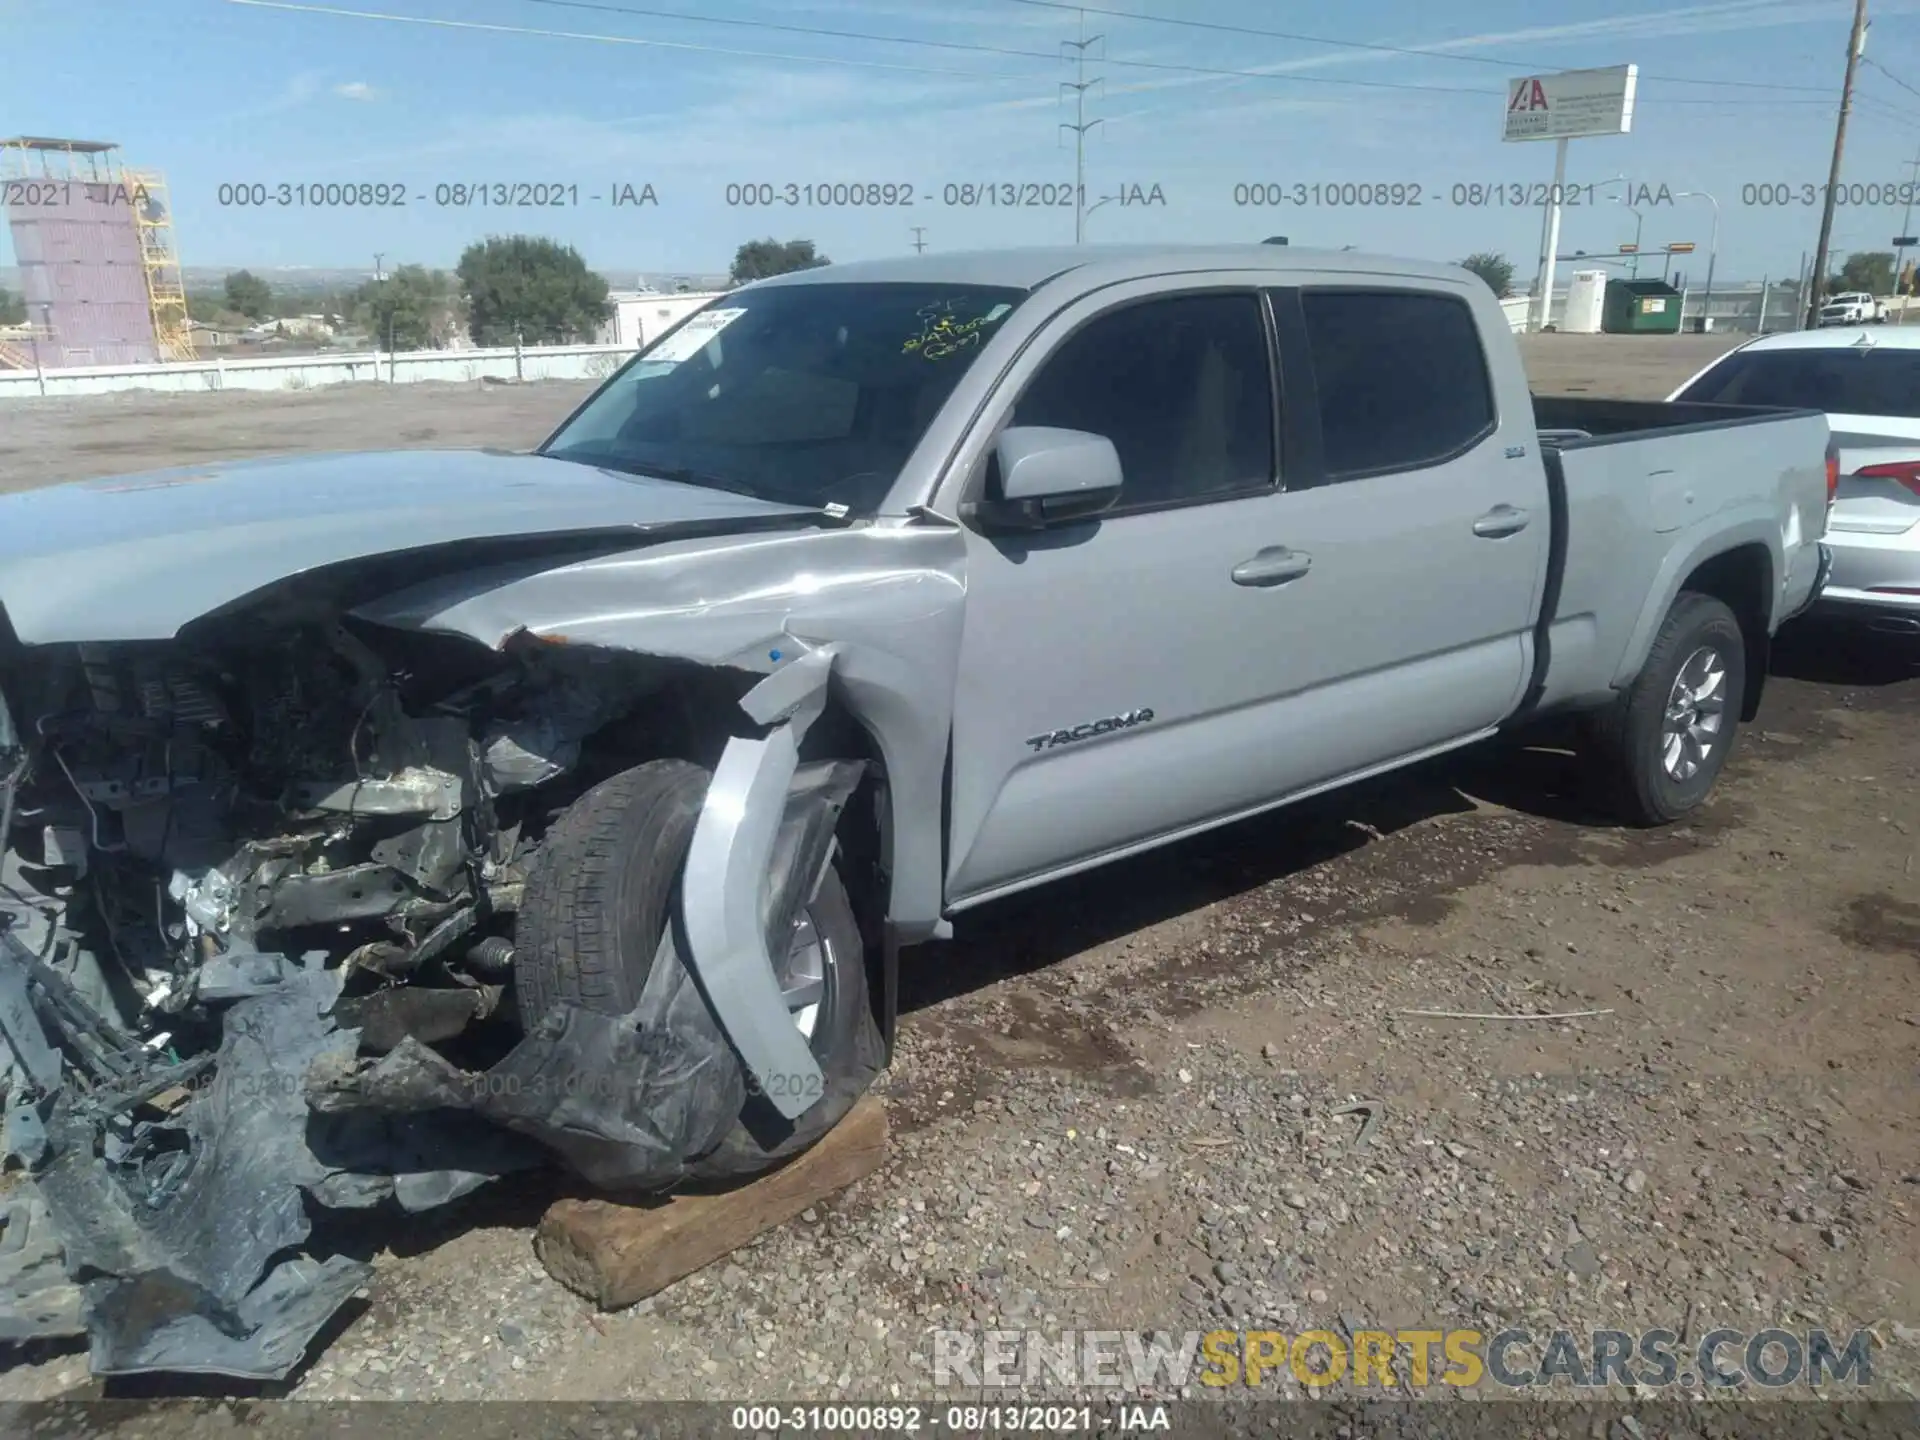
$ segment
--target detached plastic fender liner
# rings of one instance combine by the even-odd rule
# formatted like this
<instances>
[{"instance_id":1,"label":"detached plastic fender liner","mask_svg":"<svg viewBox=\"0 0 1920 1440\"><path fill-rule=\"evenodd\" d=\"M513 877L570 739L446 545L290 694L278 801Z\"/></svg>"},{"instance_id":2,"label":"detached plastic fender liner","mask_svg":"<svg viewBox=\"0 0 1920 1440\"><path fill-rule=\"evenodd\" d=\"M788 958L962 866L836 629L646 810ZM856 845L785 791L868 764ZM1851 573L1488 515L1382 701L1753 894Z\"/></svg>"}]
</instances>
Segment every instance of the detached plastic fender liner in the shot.
<instances>
[{"instance_id":1,"label":"detached plastic fender liner","mask_svg":"<svg viewBox=\"0 0 1920 1440\"><path fill-rule=\"evenodd\" d=\"M688 952L684 958L747 1071L785 1120L798 1119L824 1092L825 1076L785 1005L767 945L774 850L797 771L799 738L823 706L836 647L828 646L802 654L755 686L740 702L749 715L762 724L788 717L764 739L730 739L714 772L691 842L682 883L682 913Z\"/></svg>"}]
</instances>

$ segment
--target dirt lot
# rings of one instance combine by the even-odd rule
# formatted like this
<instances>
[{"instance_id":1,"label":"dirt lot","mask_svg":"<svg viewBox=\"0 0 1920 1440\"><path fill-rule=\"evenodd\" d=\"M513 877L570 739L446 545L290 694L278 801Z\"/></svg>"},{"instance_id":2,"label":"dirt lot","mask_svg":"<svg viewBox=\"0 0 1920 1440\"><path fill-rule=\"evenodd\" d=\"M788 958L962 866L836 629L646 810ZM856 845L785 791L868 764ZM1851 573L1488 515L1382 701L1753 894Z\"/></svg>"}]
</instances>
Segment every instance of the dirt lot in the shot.
<instances>
[{"instance_id":1,"label":"dirt lot","mask_svg":"<svg viewBox=\"0 0 1920 1440\"><path fill-rule=\"evenodd\" d=\"M81 399L10 401L0 410L0 492L66 480L269 453L381 448L472 447L528 448L540 442L592 389L591 381L517 385L482 383L333 386L302 392L169 395L133 392ZM1718 336L1598 337L1526 336L1521 343L1537 390L1660 398L1736 341Z\"/></svg>"},{"instance_id":2,"label":"dirt lot","mask_svg":"<svg viewBox=\"0 0 1920 1440\"><path fill-rule=\"evenodd\" d=\"M899 1137L884 1171L722 1264L629 1311L599 1316L546 1278L528 1247L548 1186L501 1187L452 1214L387 1234L366 1300L287 1390L300 1398L894 1398L928 1394L932 1329L1442 1328L1667 1328L1689 1345L1714 1329L1875 1330L1875 1390L1907 1395L1920 1372L1920 745L1920 650L1812 629L1787 636L1763 712L1698 822L1654 834L1613 828L1584 801L1576 759L1550 740L1485 747L967 916L953 944L908 957L899 1059L883 1083ZM582 387L407 387L264 397L127 398L7 409L0 466L17 485L276 448L531 442ZM1539 389L1662 396L1726 341L1545 337L1526 346ZM0 1399L100 1393L79 1351L22 1355L0 1374ZM1416 1018L1413 1009L1500 1015L1595 1012L1563 1021Z\"/></svg>"}]
</instances>

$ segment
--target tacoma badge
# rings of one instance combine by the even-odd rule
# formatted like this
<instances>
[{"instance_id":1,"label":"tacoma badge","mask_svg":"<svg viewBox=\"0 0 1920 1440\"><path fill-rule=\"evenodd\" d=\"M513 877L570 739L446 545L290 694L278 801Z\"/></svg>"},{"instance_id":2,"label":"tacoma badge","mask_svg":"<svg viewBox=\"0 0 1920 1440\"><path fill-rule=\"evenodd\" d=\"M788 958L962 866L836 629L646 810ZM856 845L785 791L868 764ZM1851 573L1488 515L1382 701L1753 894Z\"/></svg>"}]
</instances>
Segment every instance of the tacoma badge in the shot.
<instances>
[{"instance_id":1,"label":"tacoma badge","mask_svg":"<svg viewBox=\"0 0 1920 1440\"><path fill-rule=\"evenodd\" d=\"M1061 729L1028 739L1026 743L1036 752L1110 733L1150 722L1155 718L1151 708L1143 708L1124 714L1082 724L1068 729Z\"/></svg>"}]
</instances>

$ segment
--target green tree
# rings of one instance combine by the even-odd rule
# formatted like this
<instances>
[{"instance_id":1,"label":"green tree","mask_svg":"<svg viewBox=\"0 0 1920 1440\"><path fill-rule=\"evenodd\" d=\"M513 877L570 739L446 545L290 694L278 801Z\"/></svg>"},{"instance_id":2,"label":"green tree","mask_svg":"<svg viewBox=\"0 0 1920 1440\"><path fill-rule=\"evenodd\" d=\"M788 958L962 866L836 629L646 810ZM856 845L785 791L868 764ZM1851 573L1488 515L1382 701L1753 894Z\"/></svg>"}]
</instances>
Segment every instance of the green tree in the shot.
<instances>
[{"instance_id":1,"label":"green tree","mask_svg":"<svg viewBox=\"0 0 1920 1440\"><path fill-rule=\"evenodd\" d=\"M27 312L23 298L3 288L0 288L0 325L16 325L26 322Z\"/></svg>"},{"instance_id":2,"label":"green tree","mask_svg":"<svg viewBox=\"0 0 1920 1440\"><path fill-rule=\"evenodd\" d=\"M443 347L463 322L462 306L453 278L443 271L430 271L419 265L401 265L382 280L369 281L356 292L352 307L357 323L366 328L379 347L402 350Z\"/></svg>"},{"instance_id":3,"label":"green tree","mask_svg":"<svg viewBox=\"0 0 1920 1440\"><path fill-rule=\"evenodd\" d=\"M257 320L268 317L274 310L274 298L272 290L265 282L245 269L227 274L224 286L224 295L227 308Z\"/></svg>"},{"instance_id":4,"label":"green tree","mask_svg":"<svg viewBox=\"0 0 1920 1440\"><path fill-rule=\"evenodd\" d=\"M1515 266L1504 255L1493 252L1476 252L1460 262L1462 267L1480 277L1494 293L1497 298L1504 298L1511 293Z\"/></svg>"},{"instance_id":5,"label":"green tree","mask_svg":"<svg viewBox=\"0 0 1920 1440\"><path fill-rule=\"evenodd\" d=\"M785 273L824 266L830 263L828 257L818 253L814 241L801 239L783 242L767 238L744 243L737 250L730 272L731 282L736 285Z\"/></svg>"},{"instance_id":6,"label":"green tree","mask_svg":"<svg viewBox=\"0 0 1920 1440\"><path fill-rule=\"evenodd\" d=\"M1877 296L1892 294L1894 278L1894 257L1892 252L1854 252L1849 255L1839 271L1829 283L1826 293L1830 295L1848 291L1861 291Z\"/></svg>"},{"instance_id":7,"label":"green tree","mask_svg":"<svg viewBox=\"0 0 1920 1440\"><path fill-rule=\"evenodd\" d=\"M528 236L491 237L466 249L456 269L469 309L469 331L475 343L484 346L511 345L519 337L528 343L563 343L592 338L613 312L605 279L589 269L577 251L550 239Z\"/></svg>"}]
</instances>

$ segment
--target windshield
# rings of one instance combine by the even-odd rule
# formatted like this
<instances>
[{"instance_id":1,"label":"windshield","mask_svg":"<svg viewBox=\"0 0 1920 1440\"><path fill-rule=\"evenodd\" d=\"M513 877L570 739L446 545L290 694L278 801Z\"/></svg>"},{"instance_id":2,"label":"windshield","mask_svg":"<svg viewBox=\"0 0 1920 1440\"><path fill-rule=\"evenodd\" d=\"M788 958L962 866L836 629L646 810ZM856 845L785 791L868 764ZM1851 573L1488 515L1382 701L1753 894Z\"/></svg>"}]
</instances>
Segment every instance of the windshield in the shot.
<instances>
[{"instance_id":1,"label":"windshield","mask_svg":"<svg viewBox=\"0 0 1920 1440\"><path fill-rule=\"evenodd\" d=\"M845 505L855 516L873 513L960 377L1026 292L1014 289L959 285L822 282L743 290L714 301L640 354L541 448L546 455L805 505Z\"/></svg>"},{"instance_id":2,"label":"windshield","mask_svg":"<svg viewBox=\"0 0 1920 1440\"><path fill-rule=\"evenodd\" d=\"M1818 409L1826 413L1910 417L1920 416L1920 349L1848 347L1735 352L1689 385L1676 399L1744 405Z\"/></svg>"}]
</instances>

